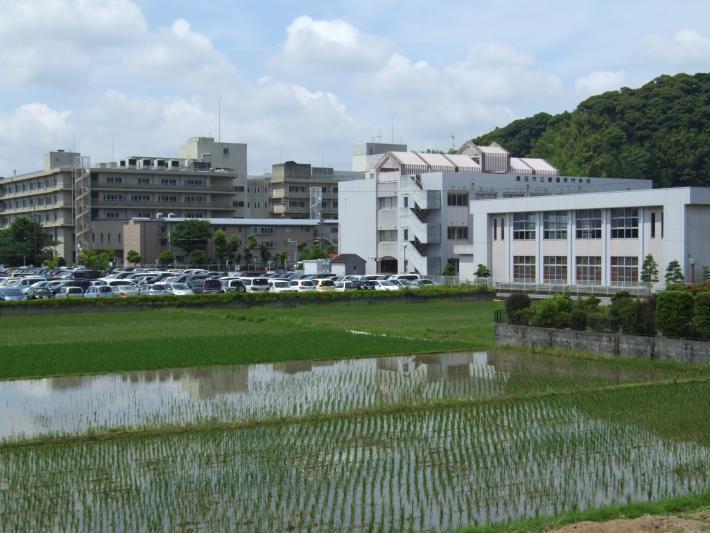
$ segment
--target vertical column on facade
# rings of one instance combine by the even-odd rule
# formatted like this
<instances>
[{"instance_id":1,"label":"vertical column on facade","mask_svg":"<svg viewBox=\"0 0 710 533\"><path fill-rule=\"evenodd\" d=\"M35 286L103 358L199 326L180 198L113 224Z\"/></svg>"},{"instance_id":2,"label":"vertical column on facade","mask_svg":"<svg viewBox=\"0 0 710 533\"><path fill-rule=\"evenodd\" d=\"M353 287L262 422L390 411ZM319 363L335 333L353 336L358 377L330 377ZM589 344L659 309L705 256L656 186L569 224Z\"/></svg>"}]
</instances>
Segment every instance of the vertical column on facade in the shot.
<instances>
[{"instance_id":1,"label":"vertical column on facade","mask_svg":"<svg viewBox=\"0 0 710 533\"><path fill-rule=\"evenodd\" d=\"M543 212L537 212L536 215L536 257L536 283L540 284L544 283L544 263L543 234L544 230L543 223Z\"/></svg>"},{"instance_id":2,"label":"vertical column on facade","mask_svg":"<svg viewBox=\"0 0 710 533\"><path fill-rule=\"evenodd\" d=\"M609 250L610 228L609 216L610 214L609 209L601 209L602 221L602 284L605 286L610 286L610 263Z\"/></svg>"},{"instance_id":3,"label":"vertical column on facade","mask_svg":"<svg viewBox=\"0 0 710 533\"><path fill-rule=\"evenodd\" d=\"M506 243L505 247L506 253L507 274L506 278L508 282L513 282L513 272L512 263L513 259L512 248L513 235L512 228L512 215L508 213L503 215L503 222L506 227L506 231L505 235Z\"/></svg>"},{"instance_id":4,"label":"vertical column on facade","mask_svg":"<svg viewBox=\"0 0 710 533\"><path fill-rule=\"evenodd\" d=\"M650 208L639 207L638 228L638 272L637 272L639 283L641 280L641 269L645 255L646 244L645 233L645 224L647 216L647 212ZM650 220L650 215L648 217Z\"/></svg>"},{"instance_id":5,"label":"vertical column on facade","mask_svg":"<svg viewBox=\"0 0 710 533\"><path fill-rule=\"evenodd\" d=\"M575 211L567 211L567 235L568 263L567 282L569 286L575 284L576 260L575 238L576 232L576 226Z\"/></svg>"}]
</instances>

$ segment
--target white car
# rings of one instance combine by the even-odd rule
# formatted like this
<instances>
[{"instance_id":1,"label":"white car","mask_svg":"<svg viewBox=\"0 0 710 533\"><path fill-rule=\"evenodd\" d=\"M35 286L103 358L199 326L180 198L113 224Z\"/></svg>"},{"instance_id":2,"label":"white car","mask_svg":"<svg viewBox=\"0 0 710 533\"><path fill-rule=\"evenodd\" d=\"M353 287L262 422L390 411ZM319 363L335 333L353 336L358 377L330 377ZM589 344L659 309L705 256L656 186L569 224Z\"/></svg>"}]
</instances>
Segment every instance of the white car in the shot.
<instances>
[{"instance_id":1,"label":"white car","mask_svg":"<svg viewBox=\"0 0 710 533\"><path fill-rule=\"evenodd\" d=\"M334 282L330 279L325 278L323 279L319 279L313 280L316 286L317 291L335 291L335 286Z\"/></svg>"},{"instance_id":2,"label":"white car","mask_svg":"<svg viewBox=\"0 0 710 533\"><path fill-rule=\"evenodd\" d=\"M85 298L110 298L114 296L112 288L106 285L93 285L88 287L84 295Z\"/></svg>"},{"instance_id":3,"label":"white car","mask_svg":"<svg viewBox=\"0 0 710 533\"><path fill-rule=\"evenodd\" d=\"M184 283L168 283L165 285L168 285L172 294L182 296L189 295L193 295L194 293L188 285Z\"/></svg>"},{"instance_id":4,"label":"white car","mask_svg":"<svg viewBox=\"0 0 710 533\"><path fill-rule=\"evenodd\" d=\"M297 292L309 292L316 291L316 287L314 281L307 279L296 279L298 280L293 280L289 282L290 286L296 289Z\"/></svg>"},{"instance_id":5,"label":"white car","mask_svg":"<svg viewBox=\"0 0 710 533\"><path fill-rule=\"evenodd\" d=\"M273 292L281 293L282 292L297 292L296 288L290 285L289 281L273 279L275 280L269 280L270 290Z\"/></svg>"},{"instance_id":6,"label":"white car","mask_svg":"<svg viewBox=\"0 0 710 533\"><path fill-rule=\"evenodd\" d=\"M112 289L114 296L123 297L131 297L140 295L140 287L132 283L124 283L122 284L114 285L110 285L111 290Z\"/></svg>"},{"instance_id":7,"label":"white car","mask_svg":"<svg viewBox=\"0 0 710 533\"><path fill-rule=\"evenodd\" d=\"M400 286L388 280L370 280L374 284L375 290L384 291L396 291L400 289Z\"/></svg>"},{"instance_id":8,"label":"white car","mask_svg":"<svg viewBox=\"0 0 710 533\"><path fill-rule=\"evenodd\" d=\"M247 292L268 292L270 289L269 281L267 278L255 277L242 277L240 279L244 285Z\"/></svg>"},{"instance_id":9,"label":"white car","mask_svg":"<svg viewBox=\"0 0 710 533\"><path fill-rule=\"evenodd\" d=\"M357 290L357 282L352 280L341 280L343 281L338 281L334 283L335 291L339 292L343 292L351 290Z\"/></svg>"},{"instance_id":10,"label":"white car","mask_svg":"<svg viewBox=\"0 0 710 533\"><path fill-rule=\"evenodd\" d=\"M82 298L84 297L84 293L81 287L75 286L62 286L56 294L54 298L61 299L67 299Z\"/></svg>"}]
</instances>

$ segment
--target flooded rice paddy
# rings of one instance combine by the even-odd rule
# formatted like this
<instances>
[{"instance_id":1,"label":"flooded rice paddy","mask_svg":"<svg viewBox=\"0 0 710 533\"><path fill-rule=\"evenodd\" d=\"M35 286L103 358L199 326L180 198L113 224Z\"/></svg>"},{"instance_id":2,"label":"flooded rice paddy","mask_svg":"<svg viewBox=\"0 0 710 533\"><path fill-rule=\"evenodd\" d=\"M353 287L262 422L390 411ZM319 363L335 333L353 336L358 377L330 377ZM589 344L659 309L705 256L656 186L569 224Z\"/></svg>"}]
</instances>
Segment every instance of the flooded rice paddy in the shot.
<instances>
[{"instance_id":1,"label":"flooded rice paddy","mask_svg":"<svg viewBox=\"0 0 710 533\"><path fill-rule=\"evenodd\" d=\"M691 374L652 366L506 352L482 352L226 367L0 382L0 404L7 415L0 424L0 531L132 531L219 530L264 531L445 530L474 525L487 525L608 505L669 498L710 491L710 437L708 433L710 382L668 383ZM243 428L98 438L105 429L193 423L197 421L253 421L315 414L324 416ZM22 438L52 433L69 435L96 432L97 438L49 445L21 445ZM354 410L382 406L408 406L393 413L357 414ZM426 409L409 408L428 402ZM473 400L462 404L446 400Z\"/></svg>"}]
</instances>

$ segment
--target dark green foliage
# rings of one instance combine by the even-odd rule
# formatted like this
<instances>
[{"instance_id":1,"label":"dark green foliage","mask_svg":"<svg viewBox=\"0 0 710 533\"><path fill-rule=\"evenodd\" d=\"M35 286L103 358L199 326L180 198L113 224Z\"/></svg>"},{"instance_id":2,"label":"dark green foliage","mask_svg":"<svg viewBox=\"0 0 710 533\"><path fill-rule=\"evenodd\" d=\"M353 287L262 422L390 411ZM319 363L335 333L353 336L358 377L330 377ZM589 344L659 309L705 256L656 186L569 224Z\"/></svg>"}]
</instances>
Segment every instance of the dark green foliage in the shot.
<instances>
[{"instance_id":1,"label":"dark green foliage","mask_svg":"<svg viewBox=\"0 0 710 533\"><path fill-rule=\"evenodd\" d=\"M213 254L215 259L220 263L224 262L228 257L229 249L229 245L224 231L220 229L214 232L213 237Z\"/></svg>"},{"instance_id":2,"label":"dark green foliage","mask_svg":"<svg viewBox=\"0 0 710 533\"><path fill-rule=\"evenodd\" d=\"M140 254L137 251L133 250L129 250L126 257L128 262L132 263L135 265L134 266L141 262L142 258Z\"/></svg>"},{"instance_id":3,"label":"dark green foliage","mask_svg":"<svg viewBox=\"0 0 710 533\"><path fill-rule=\"evenodd\" d=\"M680 265L677 260L672 260L668 265L666 269L665 277L665 281L666 285L670 285L679 283L683 283L685 279Z\"/></svg>"},{"instance_id":4,"label":"dark green foliage","mask_svg":"<svg viewBox=\"0 0 710 533\"><path fill-rule=\"evenodd\" d=\"M549 298L544 300L534 308L534 312L531 318L531 326L546 327L550 328L559 326L559 312L557 303L551 298Z\"/></svg>"},{"instance_id":5,"label":"dark green foliage","mask_svg":"<svg viewBox=\"0 0 710 533\"><path fill-rule=\"evenodd\" d=\"M172 264L175 260L175 257L173 253L169 251L163 251L159 256L158 261L159 259L159 264L164 266Z\"/></svg>"},{"instance_id":6,"label":"dark green foliage","mask_svg":"<svg viewBox=\"0 0 710 533\"><path fill-rule=\"evenodd\" d=\"M205 253L200 250L192 250L188 255L187 260L190 264L197 265L201 265L205 263Z\"/></svg>"},{"instance_id":7,"label":"dark green foliage","mask_svg":"<svg viewBox=\"0 0 710 533\"><path fill-rule=\"evenodd\" d=\"M491 273L487 266L486 266L482 264L477 264L477 269L474 274L477 278L487 278L491 276Z\"/></svg>"},{"instance_id":8,"label":"dark green foliage","mask_svg":"<svg viewBox=\"0 0 710 533\"><path fill-rule=\"evenodd\" d=\"M505 301L505 305L509 320L512 324L525 325L527 324L527 315L526 311L530 308L531 302L529 296L523 293L512 293Z\"/></svg>"},{"instance_id":9,"label":"dark green foliage","mask_svg":"<svg viewBox=\"0 0 710 533\"><path fill-rule=\"evenodd\" d=\"M452 262L448 262L442 273L443 276L455 276L457 275L455 266Z\"/></svg>"},{"instance_id":10,"label":"dark green foliage","mask_svg":"<svg viewBox=\"0 0 710 533\"><path fill-rule=\"evenodd\" d=\"M81 252L79 256L79 263L88 269L104 270L108 269L113 258L113 252L109 250L98 250L86 249Z\"/></svg>"},{"instance_id":11,"label":"dark green foliage","mask_svg":"<svg viewBox=\"0 0 710 533\"><path fill-rule=\"evenodd\" d=\"M0 263L9 266L34 265L39 266L50 257L49 247L56 243L50 235L39 223L23 217L17 217L8 228L0 231Z\"/></svg>"},{"instance_id":12,"label":"dark green foliage","mask_svg":"<svg viewBox=\"0 0 710 533\"><path fill-rule=\"evenodd\" d=\"M645 258L642 266L641 277L641 281L645 283L654 283L659 281L658 276L658 266L655 260L651 254L647 254Z\"/></svg>"},{"instance_id":13,"label":"dark green foliage","mask_svg":"<svg viewBox=\"0 0 710 533\"><path fill-rule=\"evenodd\" d=\"M655 295L652 295L640 301L639 316L639 333L645 335L656 335L657 331L656 322L656 309L657 303Z\"/></svg>"},{"instance_id":14,"label":"dark green foliage","mask_svg":"<svg viewBox=\"0 0 710 533\"><path fill-rule=\"evenodd\" d=\"M574 307L569 316L569 325L572 330L581 331L585 331L587 328L588 317L587 312L584 307L580 305Z\"/></svg>"},{"instance_id":15,"label":"dark green foliage","mask_svg":"<svg viewBox=\"0 0 710 533\"><path fill-rule=\"evenodd\" d=\"M691 326L691 322L693 315L693 298L691 293L687 291L672 290L660 293L657 297L657 305L656 312L658 328L663 335L671 337L684 337L688 336L692 333Z\"/></svg>"},{"instance_id":16,"label":"dark green foliage","mask_svg":"<svg viewBox=\"0 0 710 533\"><path fill-rule=\"evenodd\" d=\"M692 325L696 335L704 339L710 339L710 292L700 292L695 295L694 308L694 313Z\"/></svg>"},{"instance_id":17,"label":"dark green foliage","mask_svg":"<svg viewBox=\"0 0 710 533\"><path fill-rule=\"evenodd\" d=\"M608 316L609 320L609 327L612 332L618 332L628 334L638 334L642 331L640 316L641 305L639 301L633 298L627 292L620 292L613 297Z\"/></svg>"},{"instance_id":18,"label":"dark green foliage","mask_svg":"<svg viewBox=\"0 0 710 533\"><path fill-rule=\"evenodd\" d=\"M488 144L495 140L516 156L543 157L557 167L563 175L580 176L611 176L629 178L652 179L656 186L709 186L710 180L710 74L699 73L694 75L661 76L637 89L624 88L591 97L580 103L575 111L552 116L542 113L512 123L475 139L475 143Z\"/></svg>"},{"instance_id":19,"label":"dark green foliage","mask_svg":"<svg viewBox=\"0 0 710 533\"><path fill-rule=\"evenodd\" d=\"M204 220L188 220L175 225L171 232L170 238L171 244L184 250L188 256L193 250L200 250L204 251L209 240L210 236L210 226L208 221Z\"/></svg>"}]
</instances>

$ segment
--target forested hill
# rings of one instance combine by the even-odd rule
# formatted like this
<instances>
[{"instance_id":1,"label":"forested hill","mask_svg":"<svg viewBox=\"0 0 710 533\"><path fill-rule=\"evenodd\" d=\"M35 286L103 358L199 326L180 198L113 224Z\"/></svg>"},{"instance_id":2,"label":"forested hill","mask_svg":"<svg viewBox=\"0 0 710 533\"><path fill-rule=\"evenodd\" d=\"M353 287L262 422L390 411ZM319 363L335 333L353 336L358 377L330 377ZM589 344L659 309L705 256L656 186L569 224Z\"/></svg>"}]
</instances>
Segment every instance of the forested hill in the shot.
<instances>
[{"instance_id":1,"label":"forested hill","mask_svg":"<svg viewBox=\"0 0 710 533\"><path fill-rule=\"evenodd\" d=\"M558 168L563 175L602 176L652 179L657 187L697 185L710 186L710 74L703 73L692 75L661 76L638 89L624 88L588 98L573 111L552 116L544 113L518 120L475 139L476 144L488 144L495 140L515 156L532 156L545 158Z\"/></svg>"}]
</instances>

